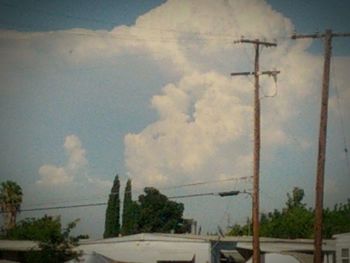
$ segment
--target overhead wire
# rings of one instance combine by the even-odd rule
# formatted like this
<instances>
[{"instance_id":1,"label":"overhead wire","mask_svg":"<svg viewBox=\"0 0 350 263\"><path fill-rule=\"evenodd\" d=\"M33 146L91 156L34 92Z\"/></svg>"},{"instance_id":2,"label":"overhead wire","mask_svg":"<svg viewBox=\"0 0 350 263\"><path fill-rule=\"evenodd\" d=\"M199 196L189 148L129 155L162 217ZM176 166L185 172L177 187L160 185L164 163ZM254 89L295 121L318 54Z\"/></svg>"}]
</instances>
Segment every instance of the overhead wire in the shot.
<instances>
[{"instance_id":1,"label":"overhead wire","mask_svg":"<svg viewBox=\"0 0 350 263\"><path fill-rule=\"evenodd\" d=\"M19 6L12 3L4 2L0 1L0 5L2 5L13 8L19 8L23 9L27 12L36 12L44 14L50 16L54 16L66 18L92 22L110 25L116 25L112 22L107 20L99 19L84 17L73 15L62 13L55 12L51 12L47 10L35 8L30 8L30 9ZM206 32L198 32L186 30L182 30L170 28L163 28L151 27L136 25L135 25L129 27L135 27L139 29L151 30L163 33L166 32L170 32L182 34L188 34L212 36L212 39L217 39L219 38L231 41L234 36L231 36L227 34L222 33ZM73 33L79 35L86 35L88 34L82 33ZM205 39L211 39L209 38L202 38Z\"/></svg>"},{"instance_id":2,"label":"overhead wire","mask_svg":"<svg viewBox=\"0 0 350 263\"><path fill-rule=\"evenodd\" d=\"M53 12L46 10L33 7L29 8L18 5L12 3L1 1L0 0L0 5L8 7L17 9L24 10L27 12L31 12L35 13L44 14L49 16L56 17L71 19L84 21L98 23L98 24L102 24L113 25L113 23L109 21L100 19L97 19L72 15L64 13L60 13L56 10Z\"/></svg>"},{"instance_id":3,"label":"overhead wire","mask_svg":"<svg viewBox=\"0 0 350 263\"><path fill-rule=\"evenodd\" d=\"M217 183L225 182L230 181L248 180L252 178L252 176L244 176L240 177L232 177L223 179L204 181L200 181L192 183L185 184L174 186L172 186L160 188L159 189L167 190L170 189L176 189L186 187L191 187L201 185Z\"/></svg>"},{"instance_id":4,"label":"overhead wire","mask_svg":"<svg viewBox=\"0 0 350 263\"><path fill-rule=\"evenodd\" d=\"M163 187L159 187L151 186L156 188L159 190L164 190L177 189L187 187L192 187L204 185L213 184L231 181L248 180L249 180L253 177L249 176L246 176L242 177L232 177L218 180L200 181L192 183L177 185ZM89 198L84 198L72 200L52 201L54 202L47 201L44 203L28 204L27 207L30 207L42 205L66 203L72 202L83 201L91 200L91 197L87 197ZM106 200L110 194L105 194L101 195L95 195L97 196L93 200L105 198ZM144 191L140 189L135 189L130 192L132 193L136 193L140 194ZM69 207L73 206L74 207L81 207L79 206L83 204L79 204L75 205L69 205ZM37 209L35 208L27 208L20 210L23 211L30 211L27 209ZM43 208L37 208L41 210L46 210ZM55 206L53 207L58 207L60 208L62 206ZM100 203L97 204L104 204L104 202Z\"/></svg>"},{"instance_id":5,"label":"overhead wire","mask_svg":"<svg viewBox=\"0 0 350 263\"><path fill-rule=\"evenodd\" d=\"M28 212L39 211L54 210L65 209L76 208L87 207L104 206L108 204L107 202L101 202L99 203L95 203L79 204L75 205L55 206L40 207L34 208L28 208L20 209L19 212ZM195 197L210 196L214 196L216 195L220 196L220 192L211 192L207 193L200 193L184 195L177 195L168 197L168 199L175 199L190 198ZM4 211L0 211L0 213L5 213Z\"/></svg>"},{"instance_id":6,"label":"overhead wire","mask_svg":"<svg viewBox=\"0 0 350 263\"><path fill-rule=\"evenodd\" d=\"M206 38L201 37L201 38L196 37L178 38L166 38L162 37L161 39L153 38L145 38L135 37L131 35L116 34L116 35L110 37L121 39L123 39L135 41L156 41L165 42L191 40L218 40L219 35L215 34L216 39L212 37L215 35L209 32L200 33L200 34L210 36ZM80 17L76 17L69 15L55 14L51 13L47 13L45 14L53 16L51 15L62 17L78 19L83 20L87 20L97 22L107 22L105 21L100 21L93 19L87 19ZM98 36L99 34L83 32L71 31L65 31L69 33L82 36ZM201 185L209 183L219 182L221 180L215 180L217 181L209 182L201 182L189 185L185 185L177 186L177 188L184 187L188 186ZM168 29L161 29L161 31L188 33L190 33L186 31L182 32L178 30ZM16 7L15 5L7 3L3 3L1 4L6 5L12 7ZM228 39L232 39L226 35L222 35L220 36L224 36L223 40ZM41 10L34 10L34 11L42 13L45 11ZM224 181L229 181L233 179L228 179ZM172 189L168 187L167 189Z\"/></svg>"},{"instance_id":7,"label":"overhead wire","mask_svg":"<svg viewBox=\"0 0 350 263\"><path fill-rule=\"evenodd\" d=\"M277 76L277 74L273 74L272 76L274 83L275 88L273 93L270 95L266 95L264 91L264 86L260 86L260 88L263 94L263 98L273 98L277 96L278 94Z\"/></svg>"},{"instance_id":8,"label":"overhead wire","mask_svg":"<svg viewBox=\"0 0 350 263\"><path fill-rule=\"evenodd\" d=\"M130 28L142 29L146 30L155 31L160 34L161 38L157 38L153 39L152 38L144 39L140 38L138 39L132 38L132 40L139 41L151 40L156 41L165 42L169 41L200 40L216 40L220 39L225 40L230 44L233 37L226 34L220 34L212 32L198 32L186 30L181 30L169 28L165 28L147 27L138 25L130 26ZM106 20L90 18L77 16L54 12L51 12L46 10L34 8L29 9L25 7L25 12L36 12L44 14L50 16L55 16L79 20L88 21L105 24L111 25L115 25L114 23ZM168 39L164 38L164 32L169 32L181 34L192 34L189 37L173 38ZM80 32L69 30L63 31L66 33L83 36L97 36L100 35L96 33ZM117 36L109 36L112 37L116 37L119 39L126 39L130 39L130 34L124 34L117 33ZM9 3L0 2L0 6L1 5L13 8L20 8L24 9L20 6ZM1 21L0 24L4 24L8 26L14 25L8 22ZM25 24L24 28L34 29L34 27L29 26ZM196 39L192 37L197 36ZM59 32L62 30L56 30Z\"/></svg>"},{"instance_id":9,"label":"overhead wire","mask_svg":"<svg viewBox=\"0 0 350 263\"><path fill-rule=\"evenodd\" d=\"M343 118L341 112L340 113L341 123L345 148L344 149L346 156L348 169L350 170L349 158L348 154L348 150L346 138L344 130L344 123ZM132 41L159 41L165 43L166 39L147 38L141 39L143 38L136 39L138 38L133 38L127 35L124 35L124 39ZM175 188L170 188L166 187L162 189L164 190L169 189L173 189L192 186L206 184L202 182L196 182L198 183L193 183L185 185L180 185ZM68 15L61 14L57 14L61 17L62 17L86 20L86 18L81 17L81 18ZM70 33L78 35L82 35L97 36L93 34L74 32L73 31ZM338 106L340 109L340 103L338 91L336 85L335 87L336 93ZM169 29L164 29L160 32L168 31L169 32L182 32L177 30ZM107 21L101 21L93 19L89 19L90 21L98 23L104 23ZM185 40L183 39L173 38L169 38L168 41L177 41ZM120 35L116 34L116 36L112 36L110 37L115 37L119 39L123 39L123 35ZM209 38L198 38L194 39L191 40L209 40L211 39ZM275 81L276 85L276 91L274 95L272 96L266 96L266 95L263 97L273 97L277 95L277 84ZM252 62L252 58L250 58L245 47L244 46L244 50L247 56ZM213 34L207 33L200 33L204 35L207 34L211 36L215 36ZM214 181L210 181L213 183L214 182L220 181L218 180ZM230 182L230 179L225 180ZM43 12L41 9L39 12ZM184 31L183 32L184 33L189 33ZM214 38L213 38L210 40L214 40ZM99 204L97 205L101 204L103 203L97 203ZM250 79L248 80L252 82Z\"/></svg>"},{"instance_id":10,"label":"overhead wire","mask_svg":"<svg viewBox=\"0 0 350 263\"><path fill-rule=\"evenodd\" d=\"M103 206L107 205L107 202L103 202L101 203L93 203L74 205L58 206L46 207L30 208L20 209L19 213L20 212L25 212L42 211L53 210L64 209L73 208L90 207L99 206ZM4 213L3 211L0 213Z\"/></svg>"},{"instance_id":11,"label":"overhead wire","mask_svg":"<svg viewBox=\"0 0 350 263\"><path fill-rule=\"evenodd\" d=\"M350 176L350 167L349 150L346 136L345 132L344 117L343 117L341 101L338 88L337 81L336 72L335 67L333 62L332 64L332 69L333 77L332 79L334 84L333 85L336 97L337 104L337 110L340 121L340 128L342 133L344 150L345 157L347 168Z\"/></svg>"}]
</instances>

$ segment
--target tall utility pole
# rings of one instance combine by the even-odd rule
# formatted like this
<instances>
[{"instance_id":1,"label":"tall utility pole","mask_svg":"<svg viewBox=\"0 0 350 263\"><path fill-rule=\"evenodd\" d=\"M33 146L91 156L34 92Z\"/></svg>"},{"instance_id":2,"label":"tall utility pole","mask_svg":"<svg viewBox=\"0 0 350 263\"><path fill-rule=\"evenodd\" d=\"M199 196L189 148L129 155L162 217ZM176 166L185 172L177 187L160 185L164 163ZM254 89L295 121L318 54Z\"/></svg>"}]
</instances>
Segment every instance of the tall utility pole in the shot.
<instances>
[{"instance_id":1,"label":"tall utility pole","mask_svg":"<svg viewBox=\"0 0 350 263\"><path fill-rule=\"evenodd\" d=\"M231 73L231 76L246 75L254 75L255 80L254 89L254 147L253 190L252 218L253 222L253 263L260 263L260 255L259 232L259 181L260 159L260 106L259 83L259 76L265 74L274 76L281 72L277 71L267 71L259 72L259 53L260 45L267 47L274 47L278 44L262 41L258 40L260 39L250 40L242 39L234 43L247 43L255 45L255 53L254 72L247 72Z\"/></svg>"},{"instance_id":2,"label":"tall utility pole","mask_svg":"<svg viewBox=\"0 0 350 263\"><path fill-rule=\"evenodd\" d=\"M350 33L333 33L329 28L324 34L298 35L293 35L291 39L308 38L324 38L324 57L323 76L322 89L321 110L319 132L319 138L318 155L317 164L316 185L315 189L316 193L315 198L315 209L314 238L314 263L321 263L323 258L322 251L322 235L323 213L323 203L324 181L324 176L326 152L327 123L328 113L329 82L331 57L332 41L332 37L341 37L350 36Z\"/></svg>"}]
</instances>

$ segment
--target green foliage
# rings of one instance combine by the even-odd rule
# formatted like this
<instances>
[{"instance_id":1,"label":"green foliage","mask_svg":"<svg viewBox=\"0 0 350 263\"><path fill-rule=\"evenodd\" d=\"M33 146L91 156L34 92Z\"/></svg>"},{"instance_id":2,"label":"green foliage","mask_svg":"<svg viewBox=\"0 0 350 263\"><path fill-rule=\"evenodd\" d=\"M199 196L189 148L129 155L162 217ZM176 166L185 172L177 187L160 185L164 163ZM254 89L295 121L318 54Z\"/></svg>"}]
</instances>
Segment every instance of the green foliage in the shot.
<instances>
[{"instance_id":1,"label":"green foliage","mask_svg":"<svg viewBox=\"0 0 350 263\"><path fill-rule=\"evenodd\" d=\"M120 202L119 195L120 187L120 183L118 173L115 177L111 192L109 196L108 203L106 211L105 224L104 238L113 237L115 237L119 235L120 229L119 214L120 216Z\"/></svg>"},{"instance_id":2,"label":"green foliage","mask_svg":"<svg viewBox=\"0 0 350 263\"><path fill-rule=\"evenodd\" d=\"M78 221L78 219L68 224L66 228L62 229L61 221L59 217L53 217L45 215L44 217L38 219L32 218L28 218L21 221L17 224L17 226L10 230L5 238L17 240L31 240L38 241L41 251L33 251L27 255L21 260L24 262L35 262L42 263L40 262L56 263L63 262L72 259L78 259L81 254L82 253L73 249L78 245L78 237L74 237L70 235L71 232L75 227Z\"/></svg>"},{"instance_id":3,"label":"green foliage","mask_svg":"<svg viewBox=\"0 0 350 263\"><path fill-rule=\"evenodd\" d=\"M229 234L229 235L236 236L250 235L252 231L251 232L252 226L252 225L248 217L246 224L242 226L238 224L235 224L232 228Z\"/></svg>"},{"instance_id":4,"label":"green foliage","mask_svg":"<svg viewBox=\"0 0 350 263\"><path fill-rule=\"evenodd\" d=\"M38 219L34 218L27 218L19 222L16 227L15 227L8 232L7 237L8 239L23 240L47 241L51 239L57 239L61 234L61 223L59 217L54 218L50 216L45 215L44 217Z\"/></svg>"},{"instance_id":5,"label":"green foliage","mask_svg":"<svg viewBox=\"0 0 350 263\"><path fill-rule=\"evenodd\" d=\"M6 205L10 205L14 206L18 211L22 202L22 197L23 195L21 187L15 182L13 181L6 181L1 183L0 195L1 207L1 208L3 212L6 207Z\"/></svg>"},{"instance_id":6,"label":"green foliage","mask_svg":"<svg viewBox=\"0 0 350 263\"><path fill-rule=\"evenodd\" d=\"M139 208L138 225L138 232L169 232L173 230L176 232L182 227L183 221L182 217L184 208L183 204L168 200L166 196L160 193L157 189L150 187L146 187L144 190L145 194L140 195L138 201Z\"/></svg>"},{"instance_id":7,"label":"green foliage","mask_svg":"<svg viewBox=\"0 0 350 263\"><path fill-rule=\"evenodd\" d=\"M144 193L138 197L138 202L132 201L131 186L131 180L128 180L125 188L124 197L122 234L126 235L144 232L167 232L174 231L178 233L181 232L186 232L190 226L186 220L182 218L184 208L183 204L178 203L171 201L164 195L160 193L157 189L150 187L144 189Z\"/></svg>"},{"instance_id":8,"label":"green foliage","mask_svg":"<svg viewBox=\"0 0 350 263\"><path fill-rule=\"evenodd\" d=\"M284 209L282 213L276 210L274 213L264 214L262 215L260 223L260 234L261 236L281 238L288 238L292 239L299 238L311 238L313 233L313 215L312 211L300 206L296 206L288 209Z\"/></svg>"},{"instance_id":9,"label":"green foliage","mask_svg":"<svg viewBox=\"0 0 350 263\"><path fill-rule=\"evenodd\" d=\"M126 184L125 190L124 193L123 212L122 219L122 234L124 235L128 235L137 233L137 218L139 213L137 212L139 211L137 203L132 200L132 184L130 179L129 179Z\"/></svg>"},{"instance_id":10,"label":"green foliage","mask_svg":"<svg viewBox=\"0 0 350 263\"><path fill-rule=\"evenodd\" d=\"M22 202L23 193L21 188L16 182L12 181L6 181L1 183L0 187L0 207L1 211L3 214L5 223L4 226L5 230L7 231L15 226L16 222L16 216L19 210L20 210L20 206Z\"/></svg>"},{"instance_id":11,"label":"green foliage","mask_svg":"<svg viewBox=\"0 0 350 263\"><path fill-rule=\"evenodd\" d=\"M295 186L292 193L292 197L289 193L287 193L287 197L288 199L286 203L287 209L290 209L296 207L305 207L305 204L301 203L304 197L304 190L300 188L296 187Z\"/></svg>"},{"instance_id":12,"label":"green foliage","mask_svg":"<svg viewBox=\"0 0 350 263\"><path fill-rule=\"evenodd\" d=\"M181 219L176 229L176 233L191 233L193 221L195 220L192 219Z\"/></svg>"},{"instance_id":13,"label":"green foliage","mask_svg":"<svg viewBox=\"0 0 350 263\"><path fill-rule=\"evenodd\" d=\"M314 210L310 208L308 209L302 201L304 196L304 190L297 187L295 187L291 196L288 192L286 206L281 211L275 210L267 214L263 213L260 219L260 236L280 238L312 238L314 230ZM350 231L350 199L344 206L343 204L337 205L332 210L328 208L324 210L323 231L323 236L326 238L330 238L335 234L342 233ZM249 223L243 226L235 225L230 232L230 235L240 236L243 235L248 235Z\"/></svg>"},{"instance_id":14,"label":"green foliage","mask_svg":"<svg viewBox=\"0 0 350 263\"><path fill-rule=\"evenodd\" d=\"M295 186L291 195L287 192L287 198L286 207L282 209L282 213L276 210L272 213L266 215L262 214L260 221L260 235L263 236L283 238L311 238L313 233L313 212L309 209L307 209L305 204L301 203L304 197L304 190Z\"/></svg>"},{"instance_id":15,"label":"green foliage","mask_svg":"<svg viewBox=\"0 0 350 263\"><path fill-rule=\"evenodd\" d=\"M78 245L78 238L70 235L71 231L75 228L79 220L75 220L67 225L67 226L59 236L53 236L48 240L39 243L39 247L42 249L40 255L35 255L35 262L43 262L58 263L67 261L71 259L76 259L78 260L82 253L81 251L77 251L73 249Z\"/></svg>"},{"instance_id":16,"label":"green foliage","mask_svg":"<svg viewBox=\"0 0 350 263\"><path fill-rule=\"evenodd\" d=\"M343 204L335 205L333 209L334 210L326 209L324 211L324 225L323 229L324 235L327 239L328 238L332 237L332 235L341 233L350 232L350 199L347 199L347 204Z\"/></svg>"},{"instance_id":17,"label":"green foliage","mask_svg":"<svg viewBox=\"0 0 350 263\"><path fill-rule=\"evenodd\" d=\"M244 230L243 229L244 226L238 225L240 224L235 224L232 228L229 234L229 235L236 236L242 236L246 234Z\"/></svg>"}]
</instances>

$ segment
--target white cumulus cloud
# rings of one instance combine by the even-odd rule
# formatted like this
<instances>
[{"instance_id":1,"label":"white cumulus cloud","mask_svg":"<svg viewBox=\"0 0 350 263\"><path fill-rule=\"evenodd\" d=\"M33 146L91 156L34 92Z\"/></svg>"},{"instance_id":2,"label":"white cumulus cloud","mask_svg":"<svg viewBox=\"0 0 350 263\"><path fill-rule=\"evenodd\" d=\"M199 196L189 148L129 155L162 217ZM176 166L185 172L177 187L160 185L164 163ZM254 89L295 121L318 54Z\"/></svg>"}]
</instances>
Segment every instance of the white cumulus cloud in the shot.
<instances>
[{"instance_id":1,"label":"white cumulus cloud","mask_svg":"<svg viewBox=\"0 0 350 263\"><path fill-rule=\"evenodd\" d=\"M85 156L86 152L82 145L80 140L78 136L74 135L70 135L65 138L64 145L63 145L66 152L68 158L67 163L63 166L57 166L49 164L44 165L39 168L39 174L40 178L37 182L38 184L55 185L62 184L71 183L88 164L88 162Z\"/></svg>"},{"instance_id":2,"label":"white cumulus cloud","mask_svg":"<svg viewBox=\"0 0 350 263\"><path fill-rule=\"evenodd\" d=\"M163 94L152 97L152 106L159 112L160 120L151 124L139 134L129 134L125 137L127 166L132 176L136 177L139 183L148 184L172 183L186 180L188 175L198 173L209 160L217 155L220 147L244 135L246 127L246 117L251 111L251 107L243 103L232 88L233 81L229 78L213 72L202 74L197 73L186 76L176 84L170 84L163 88Z\"/></svg>"},{"instance_id":3,"label":"white cumulus cloud","mask_svg":"<svg viewBox=\"0 0 350 263\"><path fill-rule=\"evenodd\" d=\"M39 168L39 173L40 179L36 182L39 184L51 184L55 185L59 184L63 184L67 183L72 182L74 176L67 174L65 167L59 167L52 165L44 165Z\"/></svg>"},{"instance_id":4,"label":"white cumulus cloud","mask_svg":"<svg viewBox=\"0 0 350 263\"><path fill-rule=\"evenodd\" d=\"M277 67L281 72L277 79L277 85L273 78L266 76L261 77L261 99L263 110L262 124L266 159L271 161L274 149L289 145L288 130L283 126L300 113L301 106L308 97L315 98L319 68L319 58L307 53L306 48L310 45L310 41L292 42L288 39L293 30L293 25L286 17L275 11L265 1L231 1L216 1L191 1L169 1L138 18L135 25L126 30L131 34L142 36L144 48L155 57L170 61L172 65L169 69L179 73L180 77L178 81L164 86L161 93L153 96L150 104L160 118L138 133L130 133L125 136L125 162L130 175L139 186L173 184L208 179L219 175L236 176L246 175L251 164L246 161L252 150L253 112L253 81L245 77L231 77L229 73L236 71L248 71L252 69L253 45L232 45L233 41L241 37L273 40L278 39L278 47L266 49L261 53L261 68L272 70ZM156 38L164 41L152 41Z\"/></svg>"},{"instance_id":5,"label":"white cumulus cloud","mask_svg":"<svg viewBox=\"0 0 350 263\"><path fill-rule=\"evenodd\" d=\"M271 187L271 182L277 185L273 191L279 201L295 185L302 184L306 191L312 191L314 163L310 161L315 159L317 142L316 138L319 112L322 65L322 57L312 54L307 50L312 40L291 41L290 37L294 29L291 21L262 0L169 0L138 18L133 26L119 26L110 31L102 30L74 29L41 33L1 31L0 40L4 42L1 69L5 72L13 67L23 69L39 68L41 73L54 65L55 72L58 68L111 68L124 62L136 63L148 73L149 64L158 65L160 70L149 74L161 74L158 79L170 79L157 94L148 93L151 108L159 117L141 129L129 133L124 136L126 173L133 179L134 189L146 186L176 185L190 182L252 175L253 129L253 92L254 86L252 77L231 77L230 72L253 71L254 47L249 44L233 45L233 41L241 38L277 41L278 47L262 48L260 55L260 70L280 70L277 81L265 75L260 77L261 106L262 158L261 166L262 192ZM87 153L77 135L68 135L63 144L67 159L63 164L44 164L39 169L38 185L46 185L47 192L61 184L60 191L78 195L94 192L108 193L111 182L89 175ZM336 67L340 101L344 112L349 112L350 89L346 88L349 81L350 58L332 59ZM128 96L143 96L153 83L147 82L142 92L138 93L133 89L128 89ZM330 114L336 112L338 106L333 91L331 95ZM333 190L347 185L334 176ZM109 74L100 81L101 85L115 77ZM348 130L349 116L344 114L345 131ZM142 81L134 74L132 81L138 82ZM1 89L9 91L8 85L2 85ZM332 165L330 174L336 174ZM98 87L91 87L94 91L99 92ZM83 96L88 90L82 90ZM344 158L344 151L339 153ZM335 138L331 133L330 140Z\"/></svg>"}]
</instances>

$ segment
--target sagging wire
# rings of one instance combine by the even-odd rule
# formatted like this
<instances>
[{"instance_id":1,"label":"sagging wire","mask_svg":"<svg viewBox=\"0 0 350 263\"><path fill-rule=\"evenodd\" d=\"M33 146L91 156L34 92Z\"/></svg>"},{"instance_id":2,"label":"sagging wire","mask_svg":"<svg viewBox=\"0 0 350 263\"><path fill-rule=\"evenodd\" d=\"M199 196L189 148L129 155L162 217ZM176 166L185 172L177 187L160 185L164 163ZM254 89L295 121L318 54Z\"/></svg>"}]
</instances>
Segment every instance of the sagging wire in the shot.
<instances>
[{"instance_id":1,"label":"sagging wire","mask_svg":"<svg viewBox=\"0 0 350 263\"><path fill-rule=\"evenodd\" d=\"M336 97L337 105L337 112L340 119L340 123L343 140L344 147L344 151L347 167L350 176L350 164L349 153L346 135L345 134L345 130L344 119L343 117L341 104L340 97L338 89L338 85L337 85L335 69L334 65L332 65L332 72L334 76L333 81L334 79L334 88Z\"/></svg>"},{"instance_id":2,"label":"sagging wire","mask_svg":"<svg viewBox=\"0 0 350 263\"><path fill-rule=\"evenodd\" d=\"M269 74L273 79L274 83L274 87L275 87L274 91L272 95L266 95L264 92L263 86L261 89L263 94L263 98L273 98L277 96L278 94L277 78L277 74L278 74L275 69L271 74Z\"/></svg>"}]
</instances>

